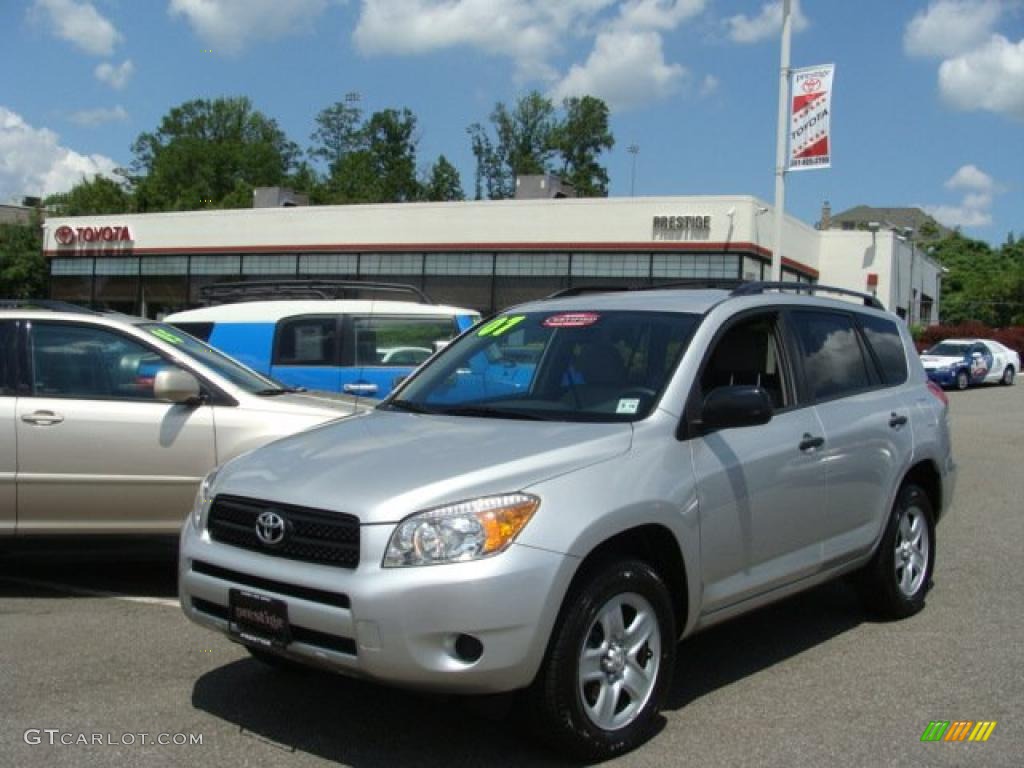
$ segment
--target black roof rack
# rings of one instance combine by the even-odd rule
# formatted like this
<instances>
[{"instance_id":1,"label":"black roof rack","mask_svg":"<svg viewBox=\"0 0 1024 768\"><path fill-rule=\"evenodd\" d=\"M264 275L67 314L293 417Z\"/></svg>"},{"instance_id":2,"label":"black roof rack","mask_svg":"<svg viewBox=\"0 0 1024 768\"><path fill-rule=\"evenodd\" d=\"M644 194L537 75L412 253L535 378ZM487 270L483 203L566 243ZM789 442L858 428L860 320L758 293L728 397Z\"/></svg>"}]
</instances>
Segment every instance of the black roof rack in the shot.
<instances>
[{"instance_id":1,"label":"black roof rack","mask_svg":"<svg viewBox=\"0 0 1024 768\"><path fill-rule=\"evenodd\" d=\"M335 299L352 298L361 293L370 292L400 293L412 296L418 303L433 304L432 300L419 288L406 284L345 280L273 280L269 281L245 281L210 284L200 288L200 299L209 304L233 303L262 300L299 299Z\"/></svg>"},{"instance_id":2,"label":"black roof rack","mask_svg":"<svg viewBox=\"0 0 1024 768\"><path fill-rule=\"evenodd\" d=\"M64 301L44 299L0 299L0 309L13 309L44 310L84 314L97 314L94 310Z\"/></svg>"},{"instance_id":3,"label":"black roof rack","mask_svg":"<svg viewBox=\"0 0 1024 768\"><path fill-rule=\"evenodd\" d=\"M884 306L876 297L869 294L842 288L814 283L780 282L765 282L755 281L741 284L732 291L731 296L740 296L757 295L773 290L783 291L790 290L798 292L817 293L828 293L859 298L863 301L864 305L873 308L884 310Z\"/></svg>"},{"instance_id":4,"label":"black roof rack","mask_svg":"<svg viewBox=\"0 0 1024 768\"><path fill-rule=\"evenodd\" d=\"M546 297L547 299L571 297L596 293L624 292L633 291L652 291L664 289L676 289L680 288L732 290L742 283L737 279L726 279L710 281L697 279L698 280L684 280L665 282L657 284L636 286L622 285L587 285L575 286L559 290Z\"/></svg>"}]
</instances>

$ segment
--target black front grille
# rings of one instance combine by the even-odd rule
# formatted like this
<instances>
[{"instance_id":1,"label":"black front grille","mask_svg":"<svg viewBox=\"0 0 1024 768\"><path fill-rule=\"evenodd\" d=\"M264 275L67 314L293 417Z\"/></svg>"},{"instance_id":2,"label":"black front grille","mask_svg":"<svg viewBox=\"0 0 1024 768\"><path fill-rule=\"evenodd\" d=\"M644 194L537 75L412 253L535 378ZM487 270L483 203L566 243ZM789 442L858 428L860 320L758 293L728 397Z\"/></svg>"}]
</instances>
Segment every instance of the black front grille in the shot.
<instances>
[{"instance_id":1,"label":"black front grille","mask_svg":"<svg viewBox=\"0 0 1024 768\"><path fill-rule=\"evenodd\" d=\"M359 520L353 515L227 495L218 495L210 508L207 526L212 540L222 543L278 557L354 569L359 565ZM279 545L266 545L258 538L256 530L257 518L265 511L273 511L285 520L285 537Z\"/></svg>"}]
</instances>

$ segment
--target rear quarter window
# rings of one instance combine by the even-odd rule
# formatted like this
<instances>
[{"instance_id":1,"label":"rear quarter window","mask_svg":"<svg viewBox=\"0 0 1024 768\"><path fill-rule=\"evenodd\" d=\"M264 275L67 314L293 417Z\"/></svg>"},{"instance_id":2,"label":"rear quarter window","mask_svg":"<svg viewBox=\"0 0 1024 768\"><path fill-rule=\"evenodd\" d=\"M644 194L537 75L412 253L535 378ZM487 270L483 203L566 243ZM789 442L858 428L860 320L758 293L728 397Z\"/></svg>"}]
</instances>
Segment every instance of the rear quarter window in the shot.
<instances>
[{"instance_id":1,"label":"rear quarter window","mask_svg":"<svg viewBox=\"0 0 1024 768\"><path fill-rule=\"evenodd\" d=\"M176 322L171 324L179 329L204 342L209 342L210 337L215 326L214 322Z\"/></svg>"},{"instance_id":2,"label":"rear quarter window","mask_svg":"<svg viewBox=\"0 0 1024 768\"><path fill-rule=\"evenodd\" d=\"M860 322L864 335L877 361L882 379L886 386L896 386L904 383L907 379L907 361L903 341L896 323L887 319L868 315L861 315Z\"/></svg>"}]
</instances>

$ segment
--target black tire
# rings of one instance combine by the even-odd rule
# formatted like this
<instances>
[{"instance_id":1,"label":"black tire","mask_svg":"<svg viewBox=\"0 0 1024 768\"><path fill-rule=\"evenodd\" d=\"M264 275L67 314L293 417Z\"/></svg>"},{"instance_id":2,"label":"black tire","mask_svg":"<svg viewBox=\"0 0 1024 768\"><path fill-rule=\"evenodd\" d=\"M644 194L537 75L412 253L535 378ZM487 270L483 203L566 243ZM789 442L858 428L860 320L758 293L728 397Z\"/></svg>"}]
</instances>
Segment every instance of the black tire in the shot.
<instances>
[{"instance_id":1,"label":"black tire","mask_svg":"<svg viewBox=\"0 0 1024 768\"><path fill-rule=\"evenodd\" d=\"M936 543L933 507L926 493L919 486L909 483L900 489L878 548L872 559L858 575L857 581L866 605L871 612L883 619L901 619L914 615L924 607L927 593L931 587L936 553ZM920 549L903 535L916 519L922 527L927 550L923 554L923 567L910 553L915 550L921 555ZM897 565L898 559L902 561L902 568Z\"/></svg>"},{"instance_id":2,"label":"black tire","mask_svg":"<svg viewBox=\"0 0 1024 768\"><path fill-rule=\"evenodd\" d=\"M970 384L970 377L966 370L961 370L956 374L955 385L957 390L963 391L969 388Z\"/></svg>"},{"instance_id":3,"label":"black tire","mask_svg":"<svg viewBox=\"0 0 1024 768\"><path fill-rule=\"evenodd\" d=\"M289 658L258 648L246 645L245 648L253 658L265 665L279 671L287 672L293 674L303 674L308 672L309 668L304 665Z\"/></svg>"},{"instance_id":4,"label":"black tire","mask_svg":"<svg viewBox=\"0 0 1024 768\"><path fill-rule=\"evenodd\" d=\"M1005 386L1012 386L1014 382L1015 374L1014 366L1008 365L1004 370L1000 383Z\"/></svg>"},{"instance_id":5,"label":"black tire","mask_svg":"<svg viewBox=\"0 0 1024 768\"><path fill-rule=\"evenodd\" d=\"M671 681L677 642L674 614L669 592L663 580L649 564L636 560L620 560L596 567L566 599L550 639L546 656L537 678L528 693L531 717L539 736L564 754L587 761L600 761L628 752L646 741L654 732L659 721L658 714ZM594 651L595 633L601 634L598 617L616 609L615 604L618 599L636 604L646 601L657 623L651 638L634 656L619 649L621 659L627 668L617 674L630 674L629 659L653 673L653 681L645 698L634 703L623 682L622 692L617 692L613 710L623 716L634 706L637 712L620 727L605 729L596 724L585 708L585 700L591 696L589 685L579 686L580 665L588 646ZM627 635L631 628L640 626L635 612L630 619L628 606L619 609ZM610 684L616 673L605 668L610 651L605 651L599 663ZM654 632L658 633L657 654L650 647ZM598 701L588 703L595 709L600 709ZM608 644L601 638L600 648ZM604 683L593 682L599 689Z\"/></svg>"}]
</instances>

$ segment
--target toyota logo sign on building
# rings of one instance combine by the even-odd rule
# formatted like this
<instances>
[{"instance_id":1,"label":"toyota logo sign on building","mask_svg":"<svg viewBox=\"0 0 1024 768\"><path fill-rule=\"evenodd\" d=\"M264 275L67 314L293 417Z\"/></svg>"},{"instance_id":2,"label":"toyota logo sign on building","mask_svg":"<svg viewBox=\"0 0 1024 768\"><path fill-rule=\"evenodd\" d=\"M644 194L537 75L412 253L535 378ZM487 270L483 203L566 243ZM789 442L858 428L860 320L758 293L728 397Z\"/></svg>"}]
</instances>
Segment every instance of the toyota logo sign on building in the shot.
<instances>
[{"instance_id":1,"label":"toyota logo sign on building","mask_svg":"<svg viewBox=\"0 0 1024 768\"><path fill-rule=\"evenodd\" d=\"M112 226L86 226L74 228L63 224L55 230L54 235L56 242L61 246L68 246L78 243L97 244L130 242L134 239L129 227L120 225Z\"/></svg>"},{"instance_id":2,"label":"toyota logo sign on building","mask_svg":"<svg viewBox=\"0 0 1024 768\"><path fill-rule=\"evenodd\" d=\"M65 225L57 228L54 235L58 244L63 245L72 245L75 241L75 231L70 227Z\"/></svg>"}]
</instances>

